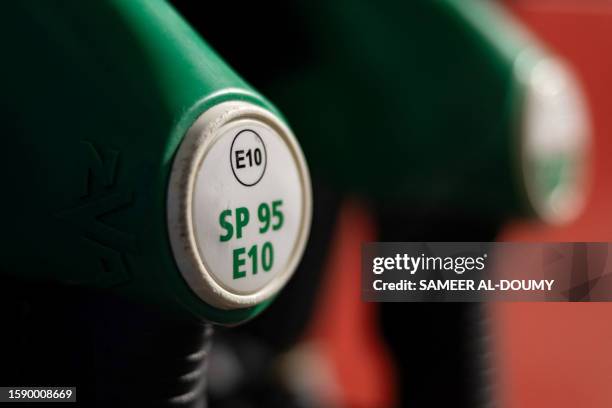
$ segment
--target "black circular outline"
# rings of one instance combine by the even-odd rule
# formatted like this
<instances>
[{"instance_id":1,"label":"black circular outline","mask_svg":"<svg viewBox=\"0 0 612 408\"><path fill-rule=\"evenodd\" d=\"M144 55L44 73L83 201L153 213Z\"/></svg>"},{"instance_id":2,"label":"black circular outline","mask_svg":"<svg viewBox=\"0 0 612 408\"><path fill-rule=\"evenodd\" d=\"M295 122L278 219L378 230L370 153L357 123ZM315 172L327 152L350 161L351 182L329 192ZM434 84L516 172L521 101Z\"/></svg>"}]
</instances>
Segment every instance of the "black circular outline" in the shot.
<instances>
[{"instance_id":1,"label":"black circular outline","mask_svg":"<svg viewBox=\"0 0 612 408\"><path fill-rule=\"evenodd\" d=\"M267 167L267 160L268 158L266 145L260 135L255 131L251 129L243 129L235 135L230 148L229 156L230 156L229 160L233 175L240 184L246 187L250 187L255 185L259 183L259 182L263 177L266 171ZM246 184L242 182L236 174L235 170L233 165L232 158L233 147L236 140L241 134L248 131L254 133L261 142L263 146L264 150L265 157L264 168L261 175L254 183L250 184Z\"/></svg>"}]
</instances>

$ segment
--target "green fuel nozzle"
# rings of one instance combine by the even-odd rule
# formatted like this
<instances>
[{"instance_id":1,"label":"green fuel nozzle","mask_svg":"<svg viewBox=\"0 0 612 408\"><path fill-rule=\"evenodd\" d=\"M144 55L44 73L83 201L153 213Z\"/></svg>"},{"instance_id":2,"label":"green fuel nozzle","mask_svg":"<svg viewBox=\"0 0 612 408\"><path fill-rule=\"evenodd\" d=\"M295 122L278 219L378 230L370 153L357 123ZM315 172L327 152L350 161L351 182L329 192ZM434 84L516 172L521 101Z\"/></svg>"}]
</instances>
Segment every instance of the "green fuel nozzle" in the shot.
<instances>
[{"instance_id":1,"label":"green fuel nozzle","mask_svg":"<svg viewBox=\"0 0 612 408\"><path fill-rule=\"evenodd\" d=\"M584 99L576 79L566 65L531 36L498 5L490 1L475 0L357 1L301 2L314 62L279 80L266 92L290 117L316 175L332 179L339 188L385 202L399 203L406 208L420 208L435 205L502 217L533 216L552 222L562 222L576 215L584 198L585 170L589 147L589 126Z\"/></svg>"},{"instance_id":2,"label":"green fuel nozzle","mask_svg":"<svg viewBox=\"0 0 612 408\"><path fill-rule=\"evenodd\" d=\"M110 1L90 2L23 1L4 4L0 16L3 51L2 75L3 173L3 235L0 271L28 279L48 280L103 289L159 306L162 311L223 324L235 324L250 318L265 308L291 277L302 254L310 225L311 199L309 174L299 146L279 112L235 73L166 2L159 0Z\"/></svg>"}]
</instances>

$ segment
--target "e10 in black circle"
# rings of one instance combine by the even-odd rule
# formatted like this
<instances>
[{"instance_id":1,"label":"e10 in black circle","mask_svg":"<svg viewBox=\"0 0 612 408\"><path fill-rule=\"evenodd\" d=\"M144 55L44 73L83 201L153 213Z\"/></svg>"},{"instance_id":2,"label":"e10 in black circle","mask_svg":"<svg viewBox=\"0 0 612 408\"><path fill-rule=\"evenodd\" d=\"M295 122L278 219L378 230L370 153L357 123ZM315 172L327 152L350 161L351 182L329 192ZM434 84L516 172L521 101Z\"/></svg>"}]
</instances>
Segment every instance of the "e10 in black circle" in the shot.
<instances>
[{"instance_id":1,"label":"e10 in black circle","mask_svg":"<svg viewBox=\"0 0 612 408\"><path fill-rule=\"evenodd\" d=\"M258 183L262 178L265 172L267 164L267 152L263 141L259 134L250 129L245 129L237 133L232 143L230 151L230 161L233 173L239 183L245 186L252 186Z\"/></svg>"}]
</instances>

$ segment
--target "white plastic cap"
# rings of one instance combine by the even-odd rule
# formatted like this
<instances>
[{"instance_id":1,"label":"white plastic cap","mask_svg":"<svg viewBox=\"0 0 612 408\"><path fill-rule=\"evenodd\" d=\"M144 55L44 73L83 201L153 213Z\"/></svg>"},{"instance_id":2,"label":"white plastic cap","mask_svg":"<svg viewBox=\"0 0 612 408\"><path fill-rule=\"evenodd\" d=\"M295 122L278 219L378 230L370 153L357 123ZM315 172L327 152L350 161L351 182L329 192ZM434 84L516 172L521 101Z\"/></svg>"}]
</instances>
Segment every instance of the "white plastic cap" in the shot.
<instances>
[{"instance_id":1,"label":"white plastic cap","mask_svg":"<svg viewBox=\"0 0 612 408\"><path fill-rule=\"evenodd\" d=\"M289 128L269 111L245 102L224 102L204 112L194 123L183 139L173 162L168 189L168 222L170 242L179 270L192 290L206 303L227 310L253 306L271 298L280 291L293 274L302 255L309 231L311 218L311 191L309 174L301 151Z\"/></svg>"},{"instance_id":2,"label":"white plastic cap","mask_svg":"<svg viewBox=\"0 0 612 408\"><path fill-rule=\"evenodd\" d=\"M590 125L585 100L578 83L571 71L559 60L552 58L544 58L533 64L529 65L529 69L523 72L522 78L525 89L524 105L522 109L521 140L520 150L522 171L528 198L533 209L544 220L551 223L562 223L574 219L583 207L586 193L586 172L590 142Z\"/></svg>"}]
</instances>

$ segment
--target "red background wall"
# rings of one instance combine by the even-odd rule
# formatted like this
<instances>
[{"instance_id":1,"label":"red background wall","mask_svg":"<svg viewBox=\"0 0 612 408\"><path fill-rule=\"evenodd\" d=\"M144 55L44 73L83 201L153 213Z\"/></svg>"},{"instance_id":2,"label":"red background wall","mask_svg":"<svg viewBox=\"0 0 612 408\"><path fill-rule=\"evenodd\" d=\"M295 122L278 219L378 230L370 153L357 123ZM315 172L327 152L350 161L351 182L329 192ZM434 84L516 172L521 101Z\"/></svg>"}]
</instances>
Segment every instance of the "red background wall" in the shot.
<instances>
[{"instance_id":1,"label":"red background wall","mask_svg":"<svg viewBox=\"0 0 612 408\"><path fill-rule=\"evenodd\" d=\"M494 353L497 359L495 391L503 406L510 408L551 407L560 408L571 407L612 408L612 304L515 303L491 305L494 327ZM525 224L509 225L499 239L517 241L612 241L612 143L612 3L602 0L526 0L505 2L511 11L554 50L568 61L583 82L591 112L594 132L593 183L585 214L571 225L557 228ZM376 336L375 305L362 303L359 297L359 257L361 242L376 240L375 226L365 209L354 203L348 203L341 216L329 265L325 290L321 292L319 311L308 337L309 341L317 343L330 364L342 391L332 399L337 403L352 407L384 407L393 405L392 364Z\"/></svg>"},{"instance_id":2,"label":"red background wall","mask_svg":"<svg viewBox=\"0 0 612 408\"><path fill-rule=\"evenodd\" d=\"M503 407L584 407L597 408L612 407L612 303L564 304L550 304L498 304L493 309L496 323L497 353L499 360L499 389ZM594 177L592 190L585 213L574 224L561 228L554 228L529 225L511 225L501 238L507 240L559 241L612 241L612 141L610 137L612 131L612 3L604 1L531 0L506 2L511 10L555 51L569 62L583 82L591 111L594 133Z\"/></svg>"}]
</instances>

